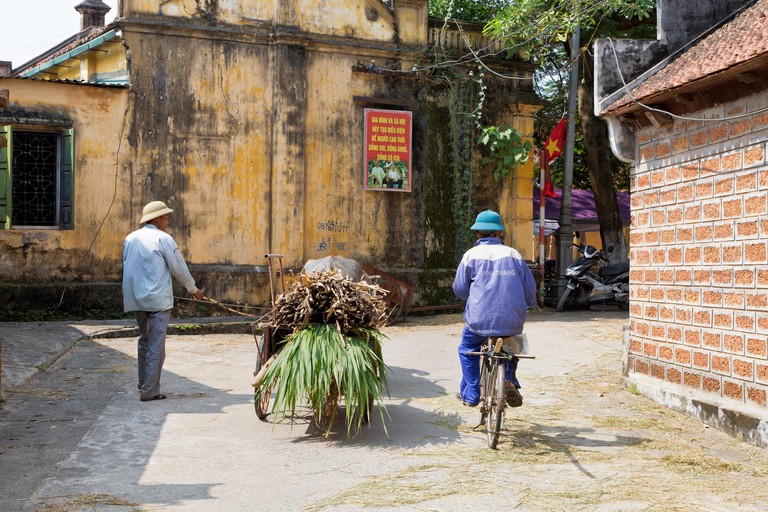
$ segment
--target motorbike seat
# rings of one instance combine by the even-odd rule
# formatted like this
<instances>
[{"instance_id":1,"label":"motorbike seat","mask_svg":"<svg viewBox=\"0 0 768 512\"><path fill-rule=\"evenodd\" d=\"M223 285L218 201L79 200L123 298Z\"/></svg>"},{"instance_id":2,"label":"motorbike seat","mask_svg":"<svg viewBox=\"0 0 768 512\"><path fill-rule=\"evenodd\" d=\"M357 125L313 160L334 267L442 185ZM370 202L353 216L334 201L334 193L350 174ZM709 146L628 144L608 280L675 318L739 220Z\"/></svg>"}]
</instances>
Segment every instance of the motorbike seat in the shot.
<instances>
[{"instance_id":1,"label":"motorbike seat","mask_svg":"<svg viewBox=\"0 0 768 512\"><path fill-rule=\"evenodd\" d=\"M614 264L608 265L602 268L598 272L599 277L615 276L629 271L629 262L620 262Z\"/></svg>"}]
</instances>

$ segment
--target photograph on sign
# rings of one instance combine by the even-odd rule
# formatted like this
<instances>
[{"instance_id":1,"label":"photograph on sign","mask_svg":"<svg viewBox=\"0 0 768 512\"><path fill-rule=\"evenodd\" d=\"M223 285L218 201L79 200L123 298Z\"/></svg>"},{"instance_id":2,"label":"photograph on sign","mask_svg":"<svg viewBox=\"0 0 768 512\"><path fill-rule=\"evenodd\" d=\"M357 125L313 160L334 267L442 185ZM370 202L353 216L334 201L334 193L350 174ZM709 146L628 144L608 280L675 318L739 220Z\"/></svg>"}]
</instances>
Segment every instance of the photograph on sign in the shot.
<instances>
[{"instance_id":1,"label":"photograph on sign","mask_svg":"<svg viewBox=\"0 0 768 512\"><path fill-rule=\"evenodd\" d=\"M374 190L410 192L412 184L411 167L411 146L412 112L380 109L365 109L365 145L363 186L365 190Z\"/></svg>"}]
</instances>

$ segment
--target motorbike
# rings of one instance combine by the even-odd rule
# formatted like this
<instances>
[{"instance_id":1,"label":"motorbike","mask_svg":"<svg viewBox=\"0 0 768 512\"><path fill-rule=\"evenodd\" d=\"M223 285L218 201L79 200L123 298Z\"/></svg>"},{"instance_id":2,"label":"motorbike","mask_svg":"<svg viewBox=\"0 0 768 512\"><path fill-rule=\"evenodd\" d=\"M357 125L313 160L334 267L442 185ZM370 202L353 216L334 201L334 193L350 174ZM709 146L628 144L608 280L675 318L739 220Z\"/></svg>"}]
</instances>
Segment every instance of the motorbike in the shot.
<instances>
[{"instance_id":1,"label":"motorbike","mask_svg":"<svg viewBox=\"0 0 768 512\"><path fill-rule=\"evenodd\" d=\"M629 262L622 262L609 265L602 252L590 245L574 245L582 255L565 270L565 276L568 280L567 286L559 300L556 311L561 312L569 305L590 306L594 304L606 304L615 305L624 310L629 310ZM611 252L613 247L608 247L606 252ZM597 273L592 269L599 267Z\"/></svg>"}]
</instances>

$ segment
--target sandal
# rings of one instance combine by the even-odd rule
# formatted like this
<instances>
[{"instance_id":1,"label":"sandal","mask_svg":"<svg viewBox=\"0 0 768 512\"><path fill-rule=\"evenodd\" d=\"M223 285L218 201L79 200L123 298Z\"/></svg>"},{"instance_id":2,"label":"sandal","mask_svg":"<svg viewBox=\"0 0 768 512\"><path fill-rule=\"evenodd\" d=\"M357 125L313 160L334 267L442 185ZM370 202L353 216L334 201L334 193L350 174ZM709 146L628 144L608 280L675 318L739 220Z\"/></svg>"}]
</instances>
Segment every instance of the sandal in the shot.
<instances>
[{"instance_id":1,"label":"sandal","mask_svg":"<svg viewBox=\"0 0 768 512\"><path fill-rule=\"evenodd\" d=\"M141 402L157 400L162 400L167 398L167 395L161 394L159 394L152 397L146 398L140 398Z\"/></svg>"}]
</instances>

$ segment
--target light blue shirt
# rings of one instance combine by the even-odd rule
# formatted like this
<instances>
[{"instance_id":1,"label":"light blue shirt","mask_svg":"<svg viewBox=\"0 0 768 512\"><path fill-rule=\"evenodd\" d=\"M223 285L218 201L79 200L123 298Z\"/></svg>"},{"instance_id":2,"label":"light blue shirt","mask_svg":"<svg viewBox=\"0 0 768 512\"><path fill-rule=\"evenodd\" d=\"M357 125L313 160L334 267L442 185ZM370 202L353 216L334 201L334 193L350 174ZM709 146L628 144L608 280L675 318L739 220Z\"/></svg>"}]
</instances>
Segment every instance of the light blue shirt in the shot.
<instances>
[{"instance_id":1,"label":"light blue shirt","mask_svg":"<svg viewBox=\"0 0 768 512\"><path fill-rule=\"evenodd\" d=\"M146 224L141 228L129 234L124 241L123 254L123 299L125 312L138 311L153 312L171 310L173 305L172 275L193 295L197 289L179 248L172 236L151 224Z\"/></svg>"},{"instance_id":2,"label":"light blue shirt","mask_svg":"<svg viewBox=\"0 0 768 512\"><path fill-rule=\"evenodd\" d=\"M527 264L518 251L502 244L500 239L491 237L477 240L475 246L465 253L458 267L452 290L458 298L467 301L464 314L468 329L475 334L483 336L508 336L522 333L527 314L527 309L536 305L536 287L534 278Z\"/></svg>"}]
</instances>

